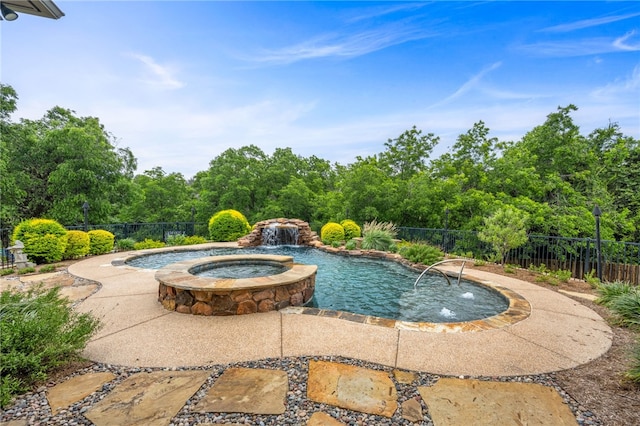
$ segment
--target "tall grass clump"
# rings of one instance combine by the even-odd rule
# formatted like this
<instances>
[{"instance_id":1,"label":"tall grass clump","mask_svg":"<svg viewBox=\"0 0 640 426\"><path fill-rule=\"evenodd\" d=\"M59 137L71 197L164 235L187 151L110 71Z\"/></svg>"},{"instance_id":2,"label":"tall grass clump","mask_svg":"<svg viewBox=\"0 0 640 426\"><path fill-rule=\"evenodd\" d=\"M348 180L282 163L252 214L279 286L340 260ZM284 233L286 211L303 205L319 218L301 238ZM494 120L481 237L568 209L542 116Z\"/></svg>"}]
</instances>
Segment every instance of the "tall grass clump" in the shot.
<instances>
[{"instance_id":1,"label":"tall grass clump","mask_svg":"<svg viewBox=\"0 0 640 426\"><path fill-rule=\"evenodd\" d=\"M635 383L640 383L640 338L637 338L635 346L632 350L631 357L632 358L631 362L631 366L629 370L625 373L625 377Z\"/></svg>"},{"instance_id":2,"label":"tall grass clump","mask_svg":"<svg viewBox=\"0 0 640 426\"><path fill-rule=\"evenodd\" d=\"M640 332L640 288L632 286L630 284L619 282L598 284L597 289L601 296L595 301L606 306L615 314L614 322L619 325L633 329L636 333ZM640 338L638 338L634 347L630 355L631 359L630 369L625 373L625 377L635 383L640 383Z\"/></svg>"},{"instance_id":3,"label":"tall grass clump","mask_svg":"<svg viewBox=\"0 0 640 426\"><path fill-rule=\"evenodd\" d=\"M595 301L597 303L609 307L610 303L614 300L618 298L619 296L628 294L633 291L635 291L633 286L629 283L619 282L607 283L602 283L597 285L596 289L600 295Z\"/></svg>"},{"instance_id":4,"label":"tall grass clump","mask_svg":"<svg viewBox=\"0 0 640 426\"><path fill-rule=\"evenodd\" d=\"M364 223L362 230L363 234L363 238L361 248L367 250L372 250L387 251L393 243L393 240L397 234L397 228L392 222L378 222L374 221Z\"/></svg>"},{"instance_id":5,"label":"tall grass clump","mask_svg":"<svg viewBox=\"0 0 640 426\"><path fill-rule=\"evenodd\" d=\"M35 289L25 293L4 290L0 295L0 406L4 407L8 405L14 396L29 390L36 383L45 380L51 371L79 358L80 353L90 338L99 329L99 321L89 314L80 314L73 310L68 299L59 297L59 287L47 290Z\"/></svg>"},{"instance_id":6,"label":"tall grass clump","mask_svg":"<svg viewBox=\"0 0 640 426\"><path fill-rule=\"evenodd\" d=\"M617 317L616 322L623 326L634 328L638 331L640 331L640 292L636 289L626 294L622 294L611 301L608 305L611 310L615 313Z\"/></svg>"}]
</instances>

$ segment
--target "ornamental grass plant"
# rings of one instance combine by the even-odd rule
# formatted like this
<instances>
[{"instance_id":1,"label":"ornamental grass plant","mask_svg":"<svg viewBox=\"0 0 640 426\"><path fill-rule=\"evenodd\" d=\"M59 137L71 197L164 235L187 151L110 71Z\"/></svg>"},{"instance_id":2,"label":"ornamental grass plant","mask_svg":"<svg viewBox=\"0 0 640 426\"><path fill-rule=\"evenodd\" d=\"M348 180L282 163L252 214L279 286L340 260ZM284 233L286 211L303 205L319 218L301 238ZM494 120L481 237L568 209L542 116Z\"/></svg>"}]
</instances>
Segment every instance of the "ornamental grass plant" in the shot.
<instances>
[{"instance_id":1,"label":"ornamental grass plant","mask_svg":"<svg viewBox=\"0 0 640 426\"><path fill-rule=\"evenodd\" d=\"M378 222L374 220L374 221L364 223L362 228L363 238L361 248L367 250L371 250L388 251L394 242L393 240L397 234L397 228L392 222Z\"/></svg>"},{"instance_id":2,"label":"ornamental grass plant","mask_svg":"<svg viewBox=\"0 0 640 426\"><path fill-rule=\"evenodd\" d=\"M640 288L629 285L631 284L620 282L604 283L598 285L597 289L601 296L595 301L609 308L614 315L613 322L618 325L629 328L636 331L636 333L640 333ZM630 367L625 373L625 377L635 383L640 383L640 338L637 338L636 343L630 354L631 358Z\"/></svg>"}]
</instances>

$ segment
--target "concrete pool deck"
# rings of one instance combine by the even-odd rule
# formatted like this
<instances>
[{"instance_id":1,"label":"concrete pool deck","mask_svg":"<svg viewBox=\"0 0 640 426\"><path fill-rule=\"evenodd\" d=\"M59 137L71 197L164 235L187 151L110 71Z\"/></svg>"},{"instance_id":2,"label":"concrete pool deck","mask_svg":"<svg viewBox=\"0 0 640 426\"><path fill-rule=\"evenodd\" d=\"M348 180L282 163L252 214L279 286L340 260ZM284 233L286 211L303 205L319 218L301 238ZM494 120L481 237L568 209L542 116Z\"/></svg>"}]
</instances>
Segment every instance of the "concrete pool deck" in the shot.
<instances>
[{"instance_id":1,"label":"concrete pool deck","mask_svg":"<svg viewBox=\"0 0 640 426\"><path fill-rule=\"evenodd\" d=\"M103 322L103 327L86 347L84 354L90 360L116 365L139 367L186 367L283 357L332 355L359 359L398 368L445 375L502 376L536 374L567 369L592 361L606 352L611 345L612 331L600 316L577 301L553 291L520 280L466 268L464 276L506 288L524 297L532 308L529 316L510 325L479 331L439 332L389 327L352 321L349 315L324 316L301 314L299 308L237 316L207 317L182 314L165 310L158 301L158 283L154 277L156 271L117 264L123 253L87 258L68 267L70 274L101 283L101 288L77 306L80 312L92 312ZM232 243L212 246L236 246Z\"/></svg>"}]
</instances>

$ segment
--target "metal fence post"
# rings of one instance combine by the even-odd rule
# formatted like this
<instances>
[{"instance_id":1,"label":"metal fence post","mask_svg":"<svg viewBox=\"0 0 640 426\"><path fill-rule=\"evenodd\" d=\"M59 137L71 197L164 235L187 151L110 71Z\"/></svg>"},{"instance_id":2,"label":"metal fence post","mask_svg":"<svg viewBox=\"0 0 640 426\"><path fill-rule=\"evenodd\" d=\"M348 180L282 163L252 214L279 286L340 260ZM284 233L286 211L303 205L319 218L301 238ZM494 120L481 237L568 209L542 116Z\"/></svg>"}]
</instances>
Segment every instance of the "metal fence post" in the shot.
<instances>
[{"instance_id":1,"label":"metal fence post","mask_svg":"<svg viewBox=\"0 0 640 426\"><path fill-rule=\"evenodd\" d=\"M602 283L602 256L601 249L600 226L600 221L601 211L597 204L596 204L593 210L593 214L595 218L596 245L597 257L597 272L598 278Z\"/></svg>"}]
</instances>

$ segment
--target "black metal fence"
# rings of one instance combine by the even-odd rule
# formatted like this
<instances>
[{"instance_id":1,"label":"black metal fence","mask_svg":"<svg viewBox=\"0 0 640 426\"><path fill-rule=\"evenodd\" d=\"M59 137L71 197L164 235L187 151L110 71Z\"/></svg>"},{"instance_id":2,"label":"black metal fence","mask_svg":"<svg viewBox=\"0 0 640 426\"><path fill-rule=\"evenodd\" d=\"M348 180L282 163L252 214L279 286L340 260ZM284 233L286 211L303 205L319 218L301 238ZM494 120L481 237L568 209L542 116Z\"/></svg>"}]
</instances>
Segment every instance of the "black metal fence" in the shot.
<instances>
[{"instance_id":1,"label":"black metal fence","mask_svg":"<svg viewBox=\"0 0 640 426\"><path fill-rule=\"evenodd\" d=\"M207 223L183 222L159 222L157 223L128 223L89 225L85 228L85 225L71 226L65 226L69 230L93 230L100 229L108 231L114 234L117 240L130 238L139 241L146 239L165 241L169 236L178 234L190 236L195 235L199 235L204 237L208 236Z\"/></svg>"},{"instance_id":2,"label":"black metal fence","mask_svg":"<svg viewBox=\"0 0 640 426\"><path fill-rule=\"evenodd\" d=\"M530 235L526 243L508 253L506 262L524 267L545 265L548 269L555 270L563 269L571 271L573 277L583 279L588 273L596 273L598 259L595 239L585 238L569 238L549 236ZM489 258L493 252L491 246L479 240L477 232L455 230L401 227L398 234L399 238L411 241L424 241L440 247L446 252L476 258ZM601 240L602 265L601 263L603 281L625 281L640 286L640 243L621 242Z\"/></svg>"},{"instance_id":3,"label":"black metal fence","mask_svg":"<svg viewBox=\"0 0 640 426\"><path fill-rule=\"evenodd\" d=\"M166 241L169 236L178 234L190 236L195 235L199 235L204 237L208 237L208 228L206 223L184 222L162 222L158 223L129 223L90 225L65 226L69 230L95 230L99 229L106 230L114 234L117 240L129 238L139 241L147 239ZM11 242L11 236L12 230L8 228L0 228L0 240L1 244L0 255L0 268L5 269L14 267L13 256L8 249Z\"/></svg>"},{"instance_id":4,"label":"black metal fence","mask_svg":"<svg viewBox=\"0 0 640 426\"><path fill-rule=\"evenodd\" d=\"M506 262L527 268L531 265L538 266L543 265L552 270L570 270L575 278L583 278L592 271L596 272L598 259L595 239L583 238L571 238L531 235L525 244L508 252ZM442 248L446 253L452 253L468 257L489 258L493 252L491 246L479 240L477 232L443 229L399 227L398 238L410 241L423 241ZM159 223L128 223L93 225L87 225L86 230L100 229L106 230L116 235L116 240L130 238L139 241L149 239L166 241L169 236L175 234L208 236L207 223L183 222L163 222ZM601 245L602 264L601 269L603 281L626 281L640 286L640 243L633 243L602 240ZM2 268L13 267L13 258L7 248L10 244L11 230L7 228L0 228L0 238L2 246L0 258ZM65 227L69 229L85 230L84 225Z\"/></svg>"}]
</instances>

